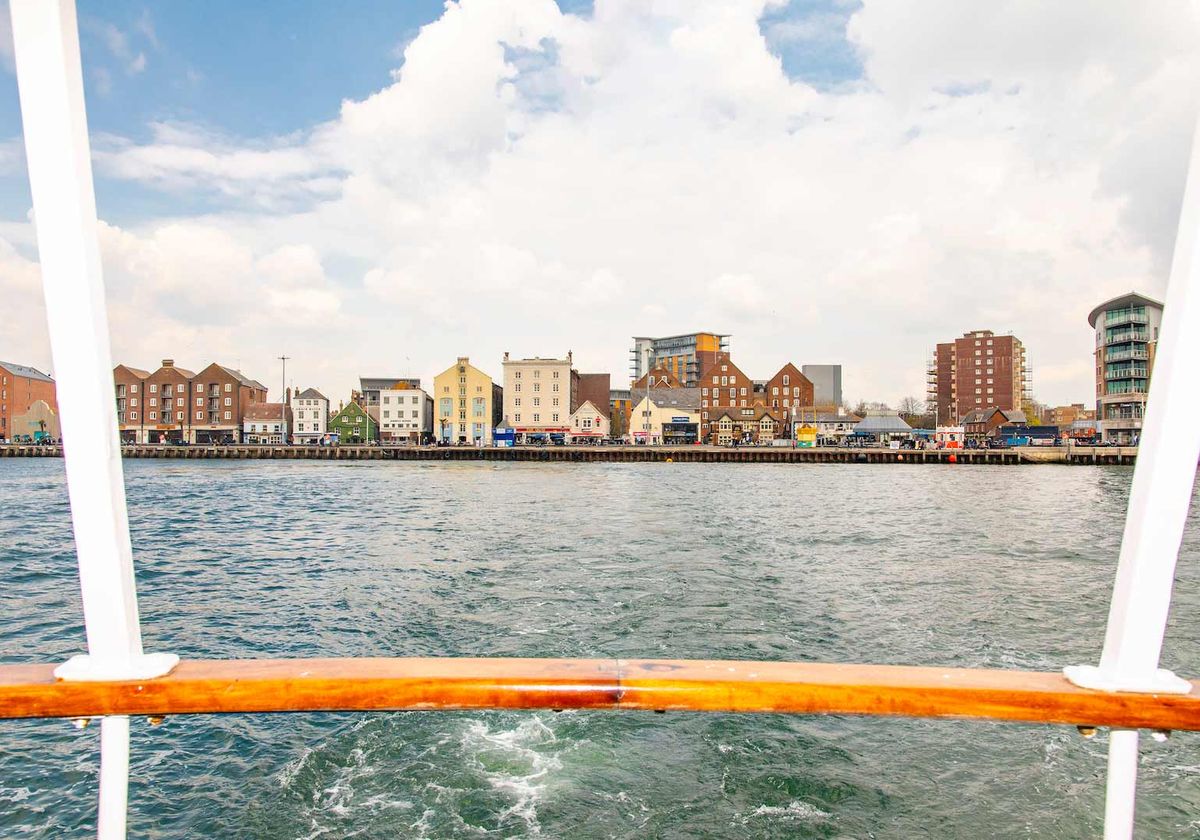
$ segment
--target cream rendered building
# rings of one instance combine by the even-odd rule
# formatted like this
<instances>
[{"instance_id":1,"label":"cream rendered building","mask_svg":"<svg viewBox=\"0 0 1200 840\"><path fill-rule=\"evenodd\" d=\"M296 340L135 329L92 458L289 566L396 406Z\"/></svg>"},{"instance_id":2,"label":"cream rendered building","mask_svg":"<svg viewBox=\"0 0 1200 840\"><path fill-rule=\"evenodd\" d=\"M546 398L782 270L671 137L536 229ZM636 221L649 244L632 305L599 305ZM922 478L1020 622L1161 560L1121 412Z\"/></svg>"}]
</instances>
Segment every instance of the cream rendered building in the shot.
<instances>
[{"instance_id":1,"label":"cream rendered building","mask_svg":"<svg viewBox=\"0 0 1200 840\"><path fill-rule=\"evenodd\" d=\"M600 409L589 400L584 400L571 415L571 439L583 442L608 439L610 429L609 420Z\"/></svg>"},{"instance_id":2,"label":"cream rendered building","mask_svg":"<svg viewBox=\"0 0 1200 840\"><path fill-rule=\"evenodd\" d=\"M565 359L536 358L512 359L507 352L504 358L503 414L505 423L514 429L518 442L524 441L543 440L550 435L568 435L571 431L571 416L575 408L578 374L572 367L573 355L569 351Z\"/></svg>"},{"instance_id":3,"label":"cream rendered building","mask_svg":"<svg viewBox=\"0 0 1200 840\"><path fill-rule=\"evenodd\" d=\"M637 401L632 413L630 423L630 433L633 443L666 444L690 444L698 441L700 416L700 392L698 388L651 389L648 395L644 392L635 393L633 398Z\"/></svg>"},{"instance_id":4,"label":"cream rendered building","mask_svg":"<svg viewBox=\"0 0 1200 840\"><path fill-rule=\"evenodd\" d=\"M380 439L383 443L395 443L404 442L416 444L425 443L432 432L432 399L422 388L407 386L404 381L399 381L390 389L381 389L378 393L378 400Z\"/></svg>"},{"instance_id":5,"label":"cream rendered building","mask_svg":"<svg viewBox=\"0 0 1200 840\"><path fill-rule=\"evenodd\" d=\"M443 442L490 446L493 442L493 434L502 408L503 390L493 382L490 376L469 363L469 357L459 357L456 363L435 377L432 396L434 401L433 435Z\"/></svg>"}]
</instances>

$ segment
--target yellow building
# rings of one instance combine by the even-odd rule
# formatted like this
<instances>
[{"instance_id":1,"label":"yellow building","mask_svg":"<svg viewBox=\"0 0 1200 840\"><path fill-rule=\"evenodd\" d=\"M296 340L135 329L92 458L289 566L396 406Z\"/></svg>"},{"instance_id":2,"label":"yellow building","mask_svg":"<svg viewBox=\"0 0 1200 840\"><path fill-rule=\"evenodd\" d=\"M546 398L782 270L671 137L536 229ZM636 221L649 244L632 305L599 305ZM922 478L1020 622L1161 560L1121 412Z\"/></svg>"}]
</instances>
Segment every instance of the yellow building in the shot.
<instances>
[{"instance_id":1,"label":"yellow building","mask_svg":"<svg viewBox=\"0 0 1200 840\"><path fill-rule=\"evenodd\" d=\"M495 425L499 424L503 401L503 389L494 383L489 375L469 364L469 357L459 357L456 363L435 377L433 390L434 410L433 434L438 440L453 444L492 445Z\"/></svg>"}]
</instances>

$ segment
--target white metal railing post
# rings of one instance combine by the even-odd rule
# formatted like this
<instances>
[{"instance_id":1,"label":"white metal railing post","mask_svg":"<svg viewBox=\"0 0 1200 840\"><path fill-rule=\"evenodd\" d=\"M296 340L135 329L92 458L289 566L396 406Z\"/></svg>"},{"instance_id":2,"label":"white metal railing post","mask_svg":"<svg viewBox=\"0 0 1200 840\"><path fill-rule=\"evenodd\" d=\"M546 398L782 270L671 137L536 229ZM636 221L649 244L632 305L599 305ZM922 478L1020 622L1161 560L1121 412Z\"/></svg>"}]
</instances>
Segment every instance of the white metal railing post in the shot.
<instances>
[{"instance_id":1,"label":"white metal railing post","mask_svg":"<svg viewBox=\"0 0 1200 840\"><path fill-rule=\"evenodd\" d=\"M12 31L27 160L54 367L89 655L74 657L55 672L62 679L138 679L166 674L179 659L171 654L143 655L119 445L108 326L100 257L76 15L73 0L11 0ZM99 835L106 838L124 836L128 754L128 718L109 718L102 723Z\"/></svg>"},{"instance_id":2,"label":"white metal railing post","mask_svg":"<svg viewBox=\"0 0 1200 840\"><path fill-rule=\"evenodd\" d=\"M1103 690L1151 693L1189 693L1191 684L1158 666L1173 589L1175 569L1200 457L1200 392L1195 387L1200 375L1200 214L1200 121L1194 137L1153 374L1133 480L1100 666L1075 666L1064 669L1067 678L1079 685ZM1137 756L1137 731L1111 732L1105 836L1112 840L1131 837Z\"/></svg>"}]
</instances>

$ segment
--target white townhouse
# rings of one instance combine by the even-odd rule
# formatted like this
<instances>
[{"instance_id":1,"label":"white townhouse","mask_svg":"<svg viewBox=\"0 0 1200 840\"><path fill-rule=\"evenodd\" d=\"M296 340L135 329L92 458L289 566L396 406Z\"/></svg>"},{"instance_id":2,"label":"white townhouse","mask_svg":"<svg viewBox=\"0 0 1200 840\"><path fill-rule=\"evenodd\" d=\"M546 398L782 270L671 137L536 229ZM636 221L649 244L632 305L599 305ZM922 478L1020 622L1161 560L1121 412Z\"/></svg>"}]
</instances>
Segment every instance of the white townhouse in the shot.
<instances>
[{"instance_id":1,"label":"white townhouse","mask_svg":"<svg viewBox=\"0 0 1200 840\"><path fill-rule=\"evenodd\" d=\"M309 388L292 397L293 419L293 439L296 444L310 444L317 443L328 433L329 401L317 389Z\"/></svg>"},{"instance_id":2,"label":"white townhouse","mask_svg":"<svg viewBox=\"0 0 1200 840\"><path fill-rule=\"evenodd\" d=\"M378 400L380 436L381 443L397 443L404 442L418 444L428 442L432 436L433 426L433 400L429 394L419 387L415 387L398 381L392 389L380 389Z\"/></svg>"}]
</instances>

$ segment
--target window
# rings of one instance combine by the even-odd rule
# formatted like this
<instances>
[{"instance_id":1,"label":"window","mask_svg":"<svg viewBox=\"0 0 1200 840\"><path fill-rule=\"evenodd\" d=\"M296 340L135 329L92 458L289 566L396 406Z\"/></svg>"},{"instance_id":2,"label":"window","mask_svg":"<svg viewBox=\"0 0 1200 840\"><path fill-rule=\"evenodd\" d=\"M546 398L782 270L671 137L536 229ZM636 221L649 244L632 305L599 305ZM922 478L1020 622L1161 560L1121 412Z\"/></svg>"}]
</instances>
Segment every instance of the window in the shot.
<instances>
[{"instance_id":1,"label":"window","mask_svg":"<svg viewBox=\"0 0 1200 840\"><path fill-rule=\"evenodd\" d=\"M702 390L702 396L708 396L708 387L704 387L700 390Z\"/></svg>"},{"instance_id":2,"label":"window","mask_svg":"<svg viewBox=\"0 0 1200 840\"><path fill-rule=\"evenodd\" d=\"M384 410L382 413L383 418L391 419L390 418L390 410Z\"/></svg>"},{"instance_id":3,"label":"window","mask_svg":"<svg viewBox=\"0 0 1200 840\"><path fill-rule=\"evenodd\" d=\"M727 376L722 376L721 379L721 383L719 383L723 386L727 386L729 381Z\"/></svg>"},{"instance_id":4,"label":"window","mask_svg":"<svg viewBox=\"0 0 1200 840\"><path fill-rule=\"evenodd\" d=\"M184 419L184 413L182 412L177 412L176 416L177 422L178 422L182 423Z\"/></svg>"},{"instance_id":5,"label":"window","mask_svg":"<svg viewBox=\"0 0 1200 840\"><path fill-rule=\"evenodd\" d=\"M737 389L735 388L730 388L729 391L729 396L731 399L736 398L737 394Z\"/></svg>"},{"instance_id":6,"label":"window","mask_svg":"<svg viewBox=\"0 0 1200 840\"><path fill-rule=\"evenodd\" d=\"M553 373L553 378L558 379L559 377L559 371L555 370Z\"/></svg>"},{"instance_id":7,"label":"window","mask_svg":"<svg viewBox=\"0 0 1200 840\"><path fill-rule=\"evenodd\" d=\"M138 403L137 398L132 398L128 401L131 407L136 407Z\"/></svg>"},{"instance_id":8,"label":"window","mask_svg":"<svg viewBox=\"0 0 1200 840\"><path fill-rule=\"evenodd\" d=\"M152 393L156 393L157 391L157 385L153 383L152 382L149 386L149 392Z\"/></svg>"},{"instance_id":9,"label":"window","mask_svg":"<svg viewBox=\"0 0 1200 840\"><path fill-rule=\"evenodd\" d=\"M230 420L232 419L231 412L229 411L225 411L224 414L224 419L226 420Z\"/></svg>"},{"instance_id":10,"label":"window","mask_svg":"<svg viewBox=\"0 0 1200 840\"><path fill-rule=\"evenodd\" d=\"M130 387L130 393L137 393L138 391L138 385L133 383Z\"/></svg>"},{"instance_id":11,"label":"window","mask_svg":"<svg viewBox=\"0 0 1200 840\"><path fill-rule=\"evenodd\" d=\"M202 393L203 391L203 386L201 383L197 383L195 387L195 391L198 393Z\"/></svg>"},{"instance_id":12,"label":"window","mask_svg":"<svg viewBox=\"0 0 1200 840\"><path fill-rule=\"evenodd\" d=\"M521 377L521 370L520 372L519 370L514 372L514 378L519 380Z\"/></svg>"},{"instance_id":13,"label":"window","mask_svg":"<svg viewBox=\"0 0 1200 840\"><path fill-rule=\"evenodd\" d=\"M203 405L203 398L197 398L195 401L197 407L202 407Z\"/></svg>"},{"instance_id":14,"label":"window","mask_svg":"<svg viewBox=\"0 0 1200 840\"><path fill-rule=\"evenodd\" d=\"M556 413L552 415L552 421L554 422L558 422L559 420L559 415Z\"/></svg>"},{"instance_id":15,"label":"window","mask_svg":"<svg viewBox=\"0 0 1200 840\"><path fill-rule=\"evenodd\" d=\"M413 396L410 401L412 405L416 405L420 402L417 396Z\"/></svg>"},{"instance_id":16,"label":"window","mask_svg":"<svg viewBox=\"0 0 1200 840\"><path fill-rule=\"evenodd\" d=\"M741 386L740 391L741 396L746 396L747 392L747 391L746 387L742 387Z\"/></svg>"},{"instance_id":17,"label":"window","mask_svg":"<svg viewBox=\"0 0 1200 840\"><path fill-rule=\"evenodd\" d=\"M232 404L232 400L229 396L224 399L224 405L227 406L231 406Z\"/></svg>"},{"instance_id":18,"label":"window","mask_svg":"<svg viewBox=\"0 0 1200 840\"><path fill-rule=\"evenodd\" d=\"M540 422L540 415L536 413L533 416L533 422Z\"/></svg>"},{"instance_id":19,"label":"window","mask_svg":"<svg viewBox=\"0 0 1200 840\"><path fill-rule=\"evenodd\" d=\"M390 397L384 396L382 399L383 404L389 404L390 402Z\"/></svg>"},{"instance_id":20,"label":"window","mask_svg":"<svg viewBox=\"0 0 1200 840\"><path fill-rule=\"evenodd\" d=\"M789 386L790 384L790 375L785 374L783 378L783 385L785 386Z\"/></svg>"},{"instance_id":21,"label":"window","mask_svg":"<svg viewBox=\"0 0 1200 840\"><path fill-rule=\"evenodd\" d=\"M715 385L719 384L719 377L720 376L714 375L712 379L712 383Z\"/></svg>"},{"instance_id":22,"label":"window","mask_svg":"<svg viewBox=\"0 0 1200 840\"><path fill-rule=\"evenodd\" d=\"M521 384L516 382L515 387L515 391L520 393L521 389Z\"/></svg>"},{"instance_id":23,"label":"window","mask_svg":"<svg viewBox=\"0 0 1200 840\"><path fill-rule=\"evenodd\" d=\"M137 413L138 412L134 411L129 413L131 414L129 415L131 420L137 420Z\"/></svg>"},{"instance_id":24,"label":"window","mask_svg":"<svg viewBox=\"0 0 1200 840\"><path fill-rule=\"evenodd\" d=\"M536 397L534 398L533 399L533 405L536 406L540 406L540 398Z\"/></svg>"},{"instance_id":25,"label":"window","mask_svg":"<svg viewBox=\"0 0 1200 840\"><path fill-rule=\"evenodd\" d=\"M556 397L552 399L552 404L555 408L559 406L559 398Z\"/></svg>"},{"instance_id":26,"label":"window","mask_svg":"<svg viewBox=\"0 0 1200 840\"><path fill-rule=\"evenodd\" d=\"M552 388L553 392L558 392L559 390L559 384L557 383L553 383Z\"/></svg>"},{"instance_id":27,"label":"window","mask_svg":"<svg viewBox=\"0 0 1200 840\"><path fill-rule=\"evenodd\" d=\"M779 387L775 385L772 389L772 395L776 395L776 397L779 393Z\"/></svg>"},{"instance_id":28,"label":"window","mask_svg":"<svg viewBox=\"0 0 1200 840\"><path fill-rule=\"evenodd\" d=\"M521 399L519 398L515 398L514 401L514 406L518 408L521 404Z\"/></svg>"},{"instance_id":29,"label":"window","mask_svg":"<svg viewBox=\"0 0 1200 840\"><path fill-rule=\"evenodd\" d=\"M521 415L518 413L514 415L514 422L520 422L521 420Z\"/></svg>"},{"instance_id":30,"label":"window","mask_svg":"<svg viewBox=\"0 0 1200 840\"><path fill-rule=\"evenodd\" d=\"M533 389L535 393L540 391L540 383L534 383Z\"/></svg>"},{"instance_id":31,"label":"window","mask_svg":"<svg viewBox=\"0 0 1200 840\"><path fill-rule=\"evenodd\" d=\"M157 419L157 412L150 412L148 416L149 420L153 421Z\"/></svg>"},{"instance_id":32,"label":"window","mask_svg":"<svg viewBox=\"0 0 1200 840\"><path fill-rule=\"evenodd\" d=\"M231 383L225 383L224 388L224 392L228 393L232 391L232 387Z\"/></svg>"},{"instance_id":33,"label":"window","mask_svg":"<svg viewBox=\"0 0 1200 840\"><path fill-rule=\"evenodd\" d=\"M535 369L533 372L533 377L536 378L540 378L540 369Z\"/></svg>"},{"instance_id":34,"label":"window","mask_svg":"<svg viewBox=\"0 0 1200 840\"><path fill-rule=\"evenodd\" d=\"M198 420L202 420L203 418L203 412L199 411L198 410L195 414L195 419Z\"/></svg>"}]
</instances>

